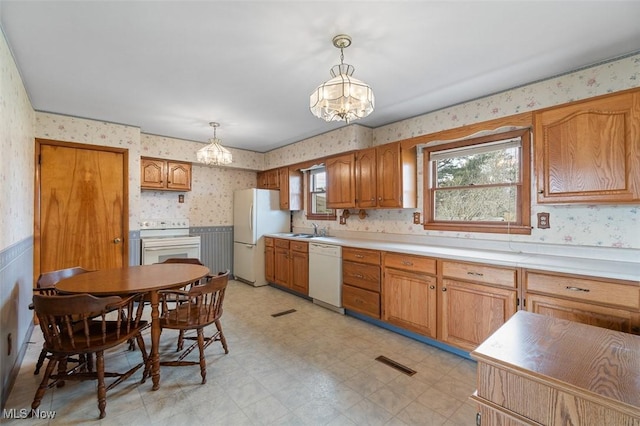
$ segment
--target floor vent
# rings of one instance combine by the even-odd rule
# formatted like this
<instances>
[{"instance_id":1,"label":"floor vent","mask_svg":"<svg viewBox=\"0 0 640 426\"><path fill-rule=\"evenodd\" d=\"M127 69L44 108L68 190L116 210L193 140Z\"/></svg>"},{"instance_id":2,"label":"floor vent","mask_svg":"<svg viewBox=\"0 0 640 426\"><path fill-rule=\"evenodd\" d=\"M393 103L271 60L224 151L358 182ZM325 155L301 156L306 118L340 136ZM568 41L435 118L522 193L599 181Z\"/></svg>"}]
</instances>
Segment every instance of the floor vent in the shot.
<instances>
[{"instance_id":1,"label":"floor vent","mask_svg":"<svg viewBox=\"0 0 640 426\"><path fill-rule=\"evenodd\" d=\"M288 310L276 313L271 315L273 317L277 317L285 315L296 312L296 310L295 309L292 309Z\"/></svg>"},{"instance_id":2,"label":"floor vent","mask_svg":"<svg viewBox=\"0 0 640 426\"><path fill-rule=\"evenodd\" d=\"M417 373L416 372L416 371L397 362L384 356L377 356L376 360L397 370L407 375L411 376Z\"/></svg>"}]
</instances>

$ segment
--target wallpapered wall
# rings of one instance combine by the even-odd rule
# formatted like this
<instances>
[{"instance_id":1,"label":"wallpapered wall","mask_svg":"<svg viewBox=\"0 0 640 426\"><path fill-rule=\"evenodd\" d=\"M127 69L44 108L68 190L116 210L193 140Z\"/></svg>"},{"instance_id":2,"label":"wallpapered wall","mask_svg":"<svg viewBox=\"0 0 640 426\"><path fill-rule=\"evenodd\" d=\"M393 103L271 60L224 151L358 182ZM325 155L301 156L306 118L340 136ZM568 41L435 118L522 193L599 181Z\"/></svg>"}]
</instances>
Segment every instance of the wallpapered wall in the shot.
<instances>
[{"instance_id":1,"label":"wallpapered wall","mask_svg":"<svg viewBox=\"0 0 640 426\"><path fill-rule=\"evenodd\" d=\"M640 54L500 93L374 129L372 133L372 145L378 145L497 118L640 86ZM640 205L607 206L603 205L537 205L534 200L532 207L532 223L536 223L535 219L538 212L549 212L551 229L533 229L530 236L511 236L491 234L426 231L419 225L412 225L412 212L422 210L422 198L418 197L418 209L404 210L368 210L368 216L363 220L351 217L344 226L332 221L329 225L330 230L449 237L469 239L502 240L569 245L635 248L640 248ZM291 146L272 151L267 156L267 168L294 163L349 149L356 149L355 143L346 147L337 140L332 132L295 144L305 150L292 150ZM295 227L312 228L303 213L295 213L293 223ZM418 179L422 183L422 166L419 158ZM536 193L534 186L532 194Z\"/></svg>"}]
</instances>

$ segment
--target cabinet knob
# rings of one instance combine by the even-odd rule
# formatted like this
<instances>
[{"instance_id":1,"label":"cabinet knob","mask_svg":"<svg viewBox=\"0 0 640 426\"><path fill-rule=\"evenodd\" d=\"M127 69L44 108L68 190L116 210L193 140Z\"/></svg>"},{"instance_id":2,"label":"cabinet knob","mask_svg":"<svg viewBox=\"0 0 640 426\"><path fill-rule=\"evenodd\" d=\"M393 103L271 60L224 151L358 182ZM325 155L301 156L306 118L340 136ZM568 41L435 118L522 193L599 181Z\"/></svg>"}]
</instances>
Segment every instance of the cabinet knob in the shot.
<instances>
[{"instance_id":1,"label":"cabinet knob","mask_svg":"<svg viewBox=\"0 0 640 426\"><path fill-rule=\"evenodd\" d=\"M121 242L121 238L117 237L113 240L114 244L119 244Z\"/></svg>"},{"instance_id":2,"label":"cabinet knob","mask_svg":"<svg viewBox=\"0 0 640 426\"><path fill-rule=\"evenodd\" d=\"M543 194L544 192L544 190L542 189L540 190L538 190L537 193L539 194Z\"/></svg>"},{"instance_id":3,"label":"cabinet knob","mask_svg":"<svg viewBox=\"0 0 640 426\"><path fill-rule=\"evenodd\" d=\"M443 292L446 292L447 290L446 286L445 288L444 286L442 289Z\"/></svg>"},{"instance_id":4,"label":"cabinet knob","mask_svg":"<svg viewBox=\"0 0 640 426\"><path fill-rule=\"evenodd\" d=\"M435 289L435 286L434 285L430 285L429 288L431 289Z\"/></svg>"}]
</instances>

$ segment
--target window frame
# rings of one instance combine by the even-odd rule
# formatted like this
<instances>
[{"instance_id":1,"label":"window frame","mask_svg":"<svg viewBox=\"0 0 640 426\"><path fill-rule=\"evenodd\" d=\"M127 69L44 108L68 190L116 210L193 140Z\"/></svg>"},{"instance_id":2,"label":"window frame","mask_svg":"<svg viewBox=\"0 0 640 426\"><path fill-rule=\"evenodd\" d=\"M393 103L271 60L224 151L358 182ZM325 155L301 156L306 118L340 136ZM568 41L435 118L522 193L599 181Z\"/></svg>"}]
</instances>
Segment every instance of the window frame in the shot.
<instances>
[{"instance_id":1,"label":"window frame","mask_svg":"<svg viewBox=\"0 0 640 426\"><path fill-rule=\"evenodd\" d=\"M423 228L427 230L462 232L476 232L531 235L531 143L532 133L530 128L526 128L466 139L423 147L423 177L424 181L423 198L424 217ZM447 150L481 145L516 137L521 139L519 172L520 182L514 185L517 191L516 200L516 219L510 222L466 221L439 221L434 219L436 170L430 158L430 153Z\"/></svg>"},{"instance_id":2,"label":"window frame","mask_svg":"<svg viewBox=\"0 0 640 426\"><path fill-rule=\"evenodd\" d=\"M305 172L305 196L307 200L306 205L306 218L312 220L331 220L335 221L337 217L336 209L331 209L332 214L321 214L313 213L313 208L312 202L313 198L313 194L311 190L311 177L312 173L318 170L322 170L326 173L326 166L321 166L319 167L315 167ZM326 188L325 193L326 195Z\"/></svg>"}]
</instances>

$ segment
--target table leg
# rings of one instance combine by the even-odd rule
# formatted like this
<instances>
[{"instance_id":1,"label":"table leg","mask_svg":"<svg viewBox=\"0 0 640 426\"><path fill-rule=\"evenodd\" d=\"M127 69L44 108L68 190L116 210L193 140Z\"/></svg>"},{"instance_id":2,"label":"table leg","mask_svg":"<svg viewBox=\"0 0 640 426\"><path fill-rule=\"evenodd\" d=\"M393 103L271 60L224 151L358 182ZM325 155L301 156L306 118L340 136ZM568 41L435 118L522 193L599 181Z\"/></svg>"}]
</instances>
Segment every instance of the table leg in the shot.
<instances>
[{"instance_id":1,"label":"table leg","mask_svg":"<svg viewBox=\"0 0 640 426\"><path fill-rule=\"evenodd\" d=\"M153 383L152 390L156 390L159 389L160 376L159 345L161 331L159 323L159 295L157 291L150 291L151 317L151 352L150 357L152 381Z\"/></svg>"}]
</instances>

